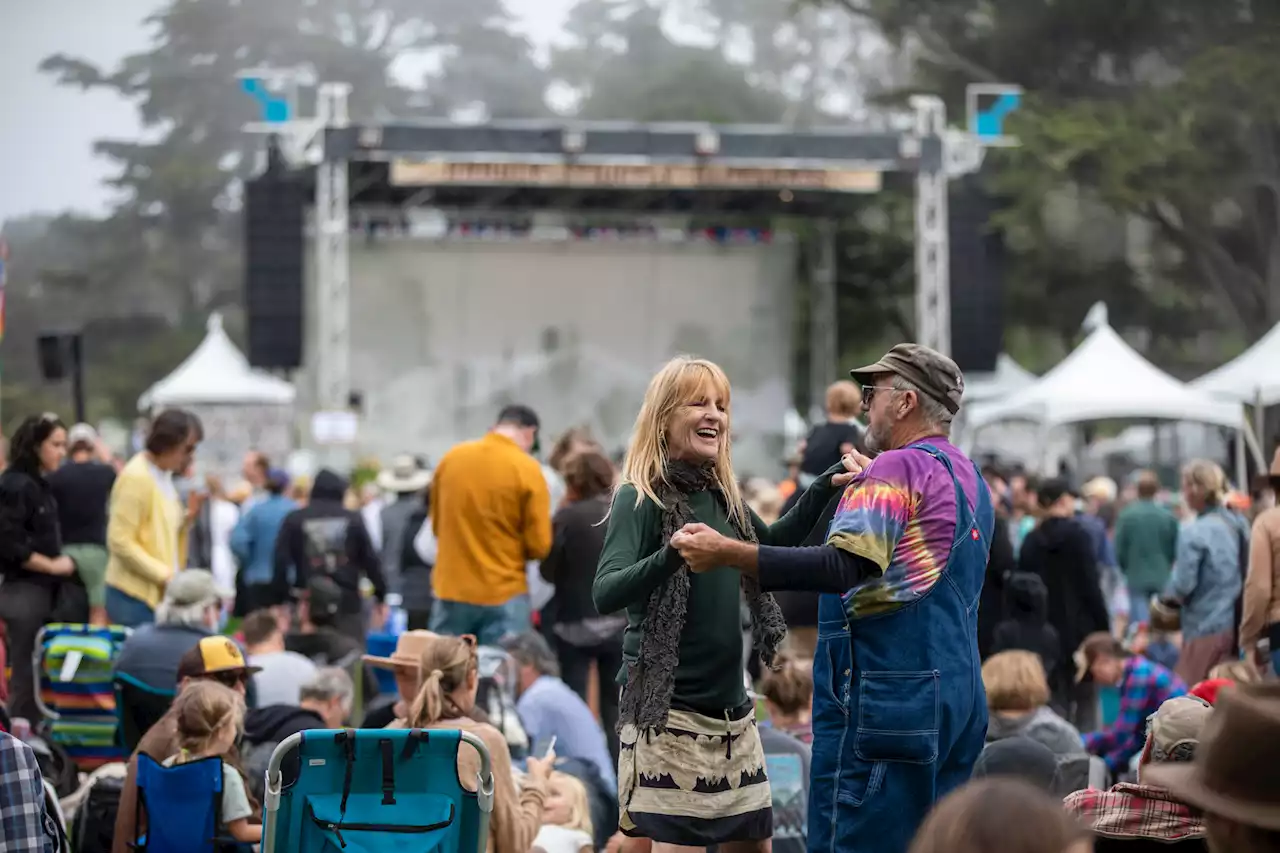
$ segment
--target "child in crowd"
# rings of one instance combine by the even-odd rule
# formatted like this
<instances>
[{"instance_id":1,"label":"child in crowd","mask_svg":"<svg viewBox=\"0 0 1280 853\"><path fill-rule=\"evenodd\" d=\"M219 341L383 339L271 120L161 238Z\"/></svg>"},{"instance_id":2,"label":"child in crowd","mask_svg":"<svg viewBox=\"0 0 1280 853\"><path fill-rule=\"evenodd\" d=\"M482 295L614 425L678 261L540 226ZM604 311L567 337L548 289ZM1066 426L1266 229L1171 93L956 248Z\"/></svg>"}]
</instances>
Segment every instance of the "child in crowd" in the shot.
<instances>
[{"instance_id":1,"label":"child in crowd","mask_svg":"<svg viewBox=\"0 0 1280 853\"><path fill-rule=\"evenodd\" d=\"M1148 622L1137 622L1130 626L1128 646L1133 653L1140 655L1171 670L1175 668L1180 654L1180 645L1176 634L1153 629Z\"/></svg>"},{"instance_id":2,"label":"child in crowd","mask_svg":"<svg viewBox=\"0 0 1280 853\"><path fill-rule=\"evenodd\" d=\"M164 766L168 767L223 755L232 747L243 724L245 709L243 701L236 692L214 681L199 681L187 687L177 699L174 706L180 751L164 761ZM236 769L223 762L223 789L221 799L221 825L219 830L242 844L256 844L261 842L262 826L248 821L253 811L248 799L243 778Z\"/></svg>"},{"instance_id":3,"label":"child in crowd","mask_svg":"<svg viewBox=\"0 0 1280 853\"><path fill-rule=\"evenodd\" d=\"M787 655L781 655L775 662L779 669L764 672L761 684L761 692L764 697L769 720L774 727L791 735L806 744L811 744L813 739L811 715L812 711L813 685L811 666Z\"/></svg>"},{"instance_id":4,"label":"child in crowd","mask_svg":"<svg viewBox=\"0 0 1280 853\"><path fill-rule=\"evenodd\" d=\"M591 821L587 790L583 782L568 773L554 772L550 775L548 796L543 806L543 824L532 845L532 851L539 853L594 853L593 828Z\"/></svg>"}]
</instances>

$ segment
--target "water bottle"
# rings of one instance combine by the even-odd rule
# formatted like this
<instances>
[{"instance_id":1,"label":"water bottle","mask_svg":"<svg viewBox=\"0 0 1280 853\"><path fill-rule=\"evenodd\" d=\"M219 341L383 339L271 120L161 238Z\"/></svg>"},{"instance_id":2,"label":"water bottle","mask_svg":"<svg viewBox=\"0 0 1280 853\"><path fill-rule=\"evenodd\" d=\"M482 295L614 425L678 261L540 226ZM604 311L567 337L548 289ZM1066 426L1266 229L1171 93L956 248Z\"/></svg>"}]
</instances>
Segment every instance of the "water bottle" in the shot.
<instances>
[{"instance_id":1,"label":"water bottle","mask_svg":"<svg viewBox=\"0 0 1280 853\"><path fill-rule=\"evenodd\" d=\"M407 614L402 605L402 596L395 593L389 593L386 597L386 603L389 609L386 632L397 637L407 630Z\"/></svg>"}]
</instances>

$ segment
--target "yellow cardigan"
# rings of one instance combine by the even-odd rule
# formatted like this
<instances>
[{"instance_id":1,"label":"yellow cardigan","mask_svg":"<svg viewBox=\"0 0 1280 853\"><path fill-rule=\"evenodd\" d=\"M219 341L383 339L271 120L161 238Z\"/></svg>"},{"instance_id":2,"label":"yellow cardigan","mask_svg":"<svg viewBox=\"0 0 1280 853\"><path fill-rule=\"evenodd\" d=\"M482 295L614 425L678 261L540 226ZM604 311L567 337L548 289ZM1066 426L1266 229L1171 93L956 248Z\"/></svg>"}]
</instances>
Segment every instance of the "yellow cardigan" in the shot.
<instances>
[{"instance_id":1,"label":"yellow cardigan","mask_svg":"<svg viewBox=\"0 0 1280 853\"><path fill-rule=\"evenodd\" d=\"M187 531L183 509L177 501L169 499L153 475L145 453L138 453L126 464L116 479L111 495L108 518L107 545L110 553L106 577L107 585L154 608L160 603L166 586L178 567L185 562Z\"/></svg>"}]
</instances>

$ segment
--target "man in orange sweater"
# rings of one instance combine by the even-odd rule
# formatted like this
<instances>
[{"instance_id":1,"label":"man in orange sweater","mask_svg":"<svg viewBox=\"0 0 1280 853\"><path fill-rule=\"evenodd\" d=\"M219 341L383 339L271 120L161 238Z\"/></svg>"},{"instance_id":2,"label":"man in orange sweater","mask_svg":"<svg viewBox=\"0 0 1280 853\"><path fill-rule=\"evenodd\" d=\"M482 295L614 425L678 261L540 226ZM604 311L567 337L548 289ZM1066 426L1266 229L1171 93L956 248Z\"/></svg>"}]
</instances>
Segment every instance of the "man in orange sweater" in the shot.
<instances>
[{"instance_id":1,"label":"man in orange sweater","mask_svg":"<svg viewBox=\"0 0 1280 853\"><path fill-rule=\"evenodd\" d=\"M538 443L539 419L527 406L513 405L503 409L494 428L484 438L454 446L438 463L431 486L430 515L438 547L432 580L435 597L430 625L432 632L455 635L472 634L484 645L497 645L505 636L519 634L530 629L532 616L526 576L527 561L542 559L549 553L552 539L550 491L540 464L532 454Z\"/></svg>"}]
</instances>

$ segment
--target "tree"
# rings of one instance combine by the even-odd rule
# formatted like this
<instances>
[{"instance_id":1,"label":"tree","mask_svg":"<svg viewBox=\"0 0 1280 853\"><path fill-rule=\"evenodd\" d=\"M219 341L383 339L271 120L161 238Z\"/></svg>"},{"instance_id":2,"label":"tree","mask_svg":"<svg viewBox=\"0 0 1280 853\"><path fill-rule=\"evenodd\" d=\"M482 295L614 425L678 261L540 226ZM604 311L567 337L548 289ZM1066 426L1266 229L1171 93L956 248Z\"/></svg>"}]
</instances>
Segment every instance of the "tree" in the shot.
<instances>
[{"instance_id":1,"label":"tree","mask_svg":"<svg viewBox=\"0 0 1280 853\"><path fill-rule=\"evenodd\" d=\"M1128 312L1111 312L1121 323L1163 322L1203 329L1206 316L1216 316L1255 339L1280 318L1280 186L1274 33L1280 6L1271 0L1240 4L1207 4L1189 0L1141 0L1120 4L1103 0L831 0L829 4L879 24L894 42L917 56L915 84L942 92L953 112L962 108L964 85L974 82L1018 82L1030 93L1012 128L1022 141L1021 149L989 158L995 188L1009 201L1010 211L1000 222L1021 246L1014 266L1024 275L1058 271L1053 291L1024 277L1015 282L1035 304L1101 281L1127 289ZM1073 264L1079 273L1068 285L1055 262L1071 247L1056 240L1045 218L1045 200L1063 192L1082 192L1097 215L1110 216L1113 228L1124 228L1126 220L1149 223L1157 243L1147 268L1126 271L1114 261Z\"/></svg>"},{"instance_id":2,"label":"tree","mask_svg":"<svg viewBox=\"0 0 1280 853\"><path fill-rule=\"evenodd\" d=\"M235 302L238 289L239 243L237 180L250 173L261 142L242 131L244 123L257 119L253 102L238 89L236 73L256 66L308 69L317 81L343 81L353 85L352 119L407 118L468 103L484 94L467 72L487 59L489 66L509 68L509 76L484 78L491 85L513 83L536 112L539 80L526 46L506 31L507 16L500 0L455 3L448 0L282 0L266 4L224 0L173 0L148 21L155 34L149 50L127 57L110 71L68 56L51 56L41 66L65 84L110 90L137 103L149 141L102 140L96 149L120 165L111 183L122 193L112 219L147 239L136 248L135 268L151 282L151 292L174 318ZM443 85L416 90L403 85L392 75L397 62L417 57L438 68L427 77L459 88L447 94ZM464 47L473 51L460 61Z\"/></svg>"},{"instance_id":3,"label":"tree","mask_svg":"<svg viewBox=\"0 0 1280 853\"><path fill-rule=\"evenodd\" d=\"M576 115L594 120L667 121L704 121L716 123L766 123L779 121L787 107L783 97L751 86L742 67L733 65L715 46L680 44L668 37L663 25L664 5L632 0L583 0L573 8L566 26L571 44L554 51L550 70L557 81L573 90L578 98Z\"/></svg>"}]
</instances>

